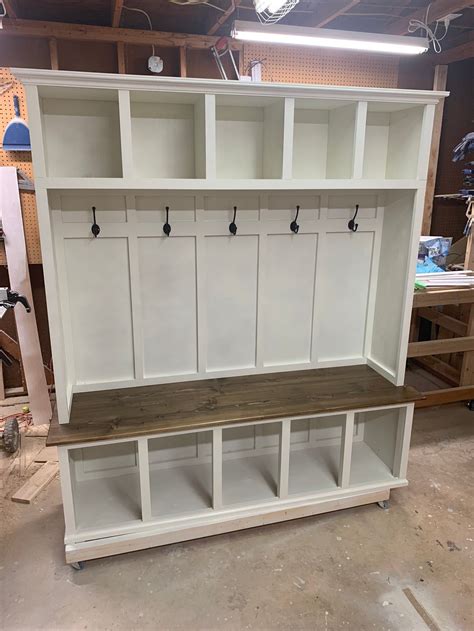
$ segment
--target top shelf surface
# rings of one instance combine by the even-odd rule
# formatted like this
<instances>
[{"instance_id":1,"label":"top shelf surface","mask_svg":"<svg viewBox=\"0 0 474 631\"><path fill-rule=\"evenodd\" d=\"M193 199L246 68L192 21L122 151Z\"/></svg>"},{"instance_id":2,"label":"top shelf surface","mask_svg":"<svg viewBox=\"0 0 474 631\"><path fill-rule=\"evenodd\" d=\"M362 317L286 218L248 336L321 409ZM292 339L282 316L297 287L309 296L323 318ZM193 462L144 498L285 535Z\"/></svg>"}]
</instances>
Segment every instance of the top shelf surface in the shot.
<instances>
[{"instance_id":1,"label":"top shelf surface","mask_svg":"<svg viewBox=\"0 0 474 631\"><path fill-rule=\"evenodd\" d=\"M395 386L366 365L214 379L74 394L70 422L60 425L53 420L47 441L47 445L65 445L128 438L179 431L189 431L226 425L290 417L297 417L393 405L403 405L423 398L413 387Z\"/></svg>"},{"instance_id":2,"label":"top shelf surface","mask_svg":"<svg viewBox=\"0 0 474 631\"><path fill-rule=\"evenodd\" d=\"M346 86L335 86L304 84L291 84L263 82L259 83L205 79L125 75L119 75L112 73L78 72L20 68L11 68L12 72L23 84L30 85L58 87L85 87L101 89L144 90L158 91L203 92L219 94L274 96L299 96L330 98L362 99L379 101L406 102L417 104L436 104L440 99L448 96L450 92L423 90L405 90L386 88L373 88Z\"/></svg>"}]
</instances>

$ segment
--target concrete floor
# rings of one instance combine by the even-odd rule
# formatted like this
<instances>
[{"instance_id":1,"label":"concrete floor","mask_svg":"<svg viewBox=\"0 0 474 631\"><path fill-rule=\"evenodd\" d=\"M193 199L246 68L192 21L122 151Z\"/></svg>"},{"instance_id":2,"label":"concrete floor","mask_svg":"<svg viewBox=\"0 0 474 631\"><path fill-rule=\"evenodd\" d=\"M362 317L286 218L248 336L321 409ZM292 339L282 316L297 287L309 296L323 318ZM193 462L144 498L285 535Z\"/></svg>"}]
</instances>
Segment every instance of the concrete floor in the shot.
<instances>
[{"instance_id":1,"label":"concrete floor","mask_svg":"<svg viewBox=\"0 0 474 631\"><path fill-rule=\"evenodd\" d=\"M62 543L63 525L59 483L56 479L30 505L14 504L8 497L19 485L18 474L11 474L4 486L0 572L0 609L4 629L92 629L217 629L408 630L473 630L474 477L473 458L474 414L459 404L416 412L409 470L410 487L393 491L390 510L384 511L373 505L295 521L86 563L85 569L77 572L64 564Z\"/></svg>"}]
</instances>

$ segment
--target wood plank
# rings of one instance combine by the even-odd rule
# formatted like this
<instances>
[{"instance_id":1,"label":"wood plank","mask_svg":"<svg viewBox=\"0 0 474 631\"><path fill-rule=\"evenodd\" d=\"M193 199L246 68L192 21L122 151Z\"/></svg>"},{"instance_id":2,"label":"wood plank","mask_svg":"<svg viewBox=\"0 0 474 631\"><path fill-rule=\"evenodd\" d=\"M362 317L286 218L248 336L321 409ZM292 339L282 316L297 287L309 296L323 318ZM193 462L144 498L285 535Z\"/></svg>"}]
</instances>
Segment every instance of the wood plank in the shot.
<instances>
[{"instance_id":1,"label":"wood plank","mask_svg":"<svg viewBox=\"0 0 474 631\"><path fill-rule=\"evenodd\" d=\"M9 238L5 240L5 249L11 286L14 290L27 297L31 307L31 312L27 313L21 306L15 309L15 319L26 382L30 399L30 406L34 424L41 424L49 421L52 413L50 400L44 371L29 274L25 239L22 212L18 187L17 172L15 167L0 167L0 216L5 233Z\"/></svg>"},{"instance_id":2,"label":"wood plank","mask_svg":"<svg viewBox=\"0 0 474 631\"><path fill-rule=\"evenodd\" d=\"M435 107L435 113L431 143L430 150L424 205L422 228L422 235L430 235L436 179L441 133L443 115L445 99L441 99ZM437 65L435 69L433 85L433 90L438 91L442 91L446 90L448 69L448 65Z\"/></svg>"},{"instance_id":3,"label":"wood plank","mask_svg":"<svg viewBox=\"0 0 474 631\"><path fill-rule=\"evenodd\" d=\"M57 39L53 37L49 39L49 49L50 53L51 69L54 70L59 70L58 52Z\"/></svg>"},{"instance_id":4,"label":"wood plank","mask_svg":"<svg viewBox=\"0 0 474 631\"><path fill-rule=\"evenodd\" d=\"M240 4L242 0L231 0L230 6L224 12L220 13L219 17L213 23L210 27L207 32L208 35L214 35L219 29L231 16L235 11Z\"/></svg>"},{"instance_id":5,"label":"wood plank","mask_svg":"<svg viewBox=\"0 0 474 631\"><path fill-rule=\"evenodd\" d=\"M453 304L459 304L474 303L474 289L470 288L464 288L462 289L456 288L454 289L432 289L416 291L414 295L413 308L417 308L429 306L439 306Z\"/></svg>"},{"instance_id":6,"label":"wood plank","mask_svg":"<svg viewBox=\"0 0 474 631\"><path fill-rule=\"evenodd\" d=\"M442 405L457 402L470 400L474 399L474 386L465 386L449 388L425 392L425 398L418 400L415 404L416 409Z\"/></svg>"},{"instance_id":7,"label":"wood plank","mask_svg":"<svg viewBox=\"0 0 474 631\"><path fill-rule=\"evenodd\" d=\"M456 387L459 385L460 375L460 371L436 357L429 356L427 357L419 357L413 360L429 372L444 381L448 384Z\"/></svg>"},{"instance_id":8,"label":"wood plank","mask_svg":"<svg viewBox=\"0 0 474 631\"><path fill-rule=\"evenodd\" d=\"M119 74L125 74L126 72L125 46L126 45L122 42L117 42L117 58L118 70Z\"/></svg>"},{"instance_id":9,"label":"wood plank","mask_svg":"<svg viewBox=\"0 0 474 631\"><path fill-rule=\"evenodd\" d=\"M6 12L6 15L10 18L18 18L18 14L16 8L15 8L13 0L3 0L3 4Z\"/></svg>"},{"instance_id":10,"label":"wood plank","mask_svg":"<svg viewBox=\"0 0 474 631\"><path fill-rule=\"evenodd\" d=\"M460 382L460 386L469 386L474 384L474 352L465 352L463 356L461 367ZM467 335L471 336L474 335L474 305L470 305L467 326Z\"/></svg>"},{"instance_id":11,"label":"wood plank","mask_svg":"<svg viewBox=\"0 0 474 631\"><path fill-rule=\"evenodd\" d=\"M184 78L187 77L187 64L186 47L182 46L179 49L180 74L180 77Z\"/></svg>"},{"instance_id":12,"label":"wood plank","mask_svg":"<svg viewBox=\"0 0 474 631\"><path fill-rule=\"evenodd\" d=\"M82 393L76 393L73 397L70 423L59 425L56 419L52 422L47 445L59 445L134 437L144 435L215 427L233 423L242 423L382 406L404 404L418 399L421 395L413 388L406 386L395 386L366 365L223 378Z\"/></svg>"},{"instance_id":13,"label":"wood plank","mask_svg":"<svg viewBox=\"0 0 474 631\"><path fill-rule=\"evenodd\" d=\"M50 447L45 447L35 456L34 461L39 463L50 462L58 462L58 452L57 447L53 446L48 446Z\"/></svg>"},{"instance_id":14,"label":"wood plank","mask_svg":"<svg viewBox=\"0 0 474 631\"><path fill-rule=\"evenodd\" d=\"M80 41L99 41L116 43L120 41L129 44L153 44L166 47L183 46L190 48L207 49L214 45L219 38L214 36L209 36L134 29L117 28L34 20L9 19L4 17L2 33L15 36L24 36L66 39ZM230 47L235 50L240 50L242 46L240 42L229 40Z\"/></svg>"},{"instance_id":15,"label":"wood plank","mask_svg":"<svg viewBox=\"0 0 474 631\"><path fill-rule=\"evenodd\" d=\"M472 4L472 0L435 0L430 6L428 22L432 24L437 20L451 13L455 13L460 11ZM384 29L387 34L404 35L408 33L408 27L410 19L416 19L424 22L426 14L426 6L423 6L406 16L397 19ZM446 63L441 61L438 63Z\"/></svg>"},{"instance_id":16,"label":"wood plank","mask_svg":"<svg viewBox=\"0 0 474 631\"><path fill-rule=\"evenodd\" d=\"M474 350L474 336L465 336L465 337L442 339L428 341L408 343L408 357L420 357L430 355L437 355L445 353L456 352L470 351Z\"/></svg>"},{"instance_id":17,"label":"wood plank","mask_svg":"<svg viewBox=\"0 0 474 631\"><path fill-rule=\"evenodd\" d=\"M455 318L441 312L432 307L425 307L418 310L417 314L433 323L437 324L459 336L465 336L467 332L467 324Z\"/></svg>"},{"instance_id":18,"label":"wood plank","mask_svg":"<svg viewBox=\"0 0 474 631\"><path fill-rule=\"evenodd\" d=\"M123 6L124 3L123 0L113 0L112 7L112 27L115 28L120 26L120 23Z\"/></svg>"},{"instance_id":19,"label":"wood plank","mask_svg":"<svg viewBox=\"0 0 474 631\"><path fill-rule=\"evenodd\" d=\"M59 466L57 463L47 462L11 497L12 501L22 503L31 503L32 501L39 493L56 475L59 471Z\"/></svg>"},{"instance_id":20,"label":"wood plank","mask_svg":"<svg viewBox=\"0 0 474 631\"><path fill-rule=\"evenodd\" d=\"M317 27L321 27L325 26L347 11L360 3L360 0L333 0L332 2L319 4L316 8L314 15L307 20L306 26Z\"/></svg>"}]
</instances>

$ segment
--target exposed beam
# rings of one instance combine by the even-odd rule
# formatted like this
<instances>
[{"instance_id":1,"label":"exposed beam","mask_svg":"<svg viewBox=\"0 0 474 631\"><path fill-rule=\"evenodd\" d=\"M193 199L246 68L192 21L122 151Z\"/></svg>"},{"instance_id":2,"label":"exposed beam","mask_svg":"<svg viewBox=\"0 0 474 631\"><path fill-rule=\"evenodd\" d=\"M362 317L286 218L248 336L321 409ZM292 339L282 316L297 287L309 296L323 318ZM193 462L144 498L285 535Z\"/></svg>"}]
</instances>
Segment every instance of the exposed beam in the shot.
<instances>
[{"instance_id":1,"label":"exposed beam","mask_svg":"<svg viewBox=\"0 0 474 631\"><path fill-rule=\"evenodd\" d=\"M463 386L424 392L426 398L415 402L415 409L442 405L446 404L474 399L474 386Z\"/></svg>"},{"instance_id":2,"label":"exposed beam","mask_svg":"<svg viewBox=\"0 0 474 631\"><path fill-rule=\"evenodd\" d=\"M428 18L430 24L450 13L456 13L472 5L473 0L435 0L430 6ZM426 6L415 11L406 16L398 18L387 27L386 34L403 35L408 34L408 27L410 19L415 19L424 21L426 14ZM445 63L443 60L436 63Z\"/></svg>"},{"instance_id":3,"label":"exposed beam","mask_svg":"<svg viewBox=\"0 0 474 631\"><path fill-rule=\"evenodd\" d=\"M187 77L187 62L186 49L183 45L179 49L179 53L180 73L180 77L185 78L183 77Z\"/></svg>"},{"instance_id":4,"label":"exposed beam","mask_svg":"<svg viewBox=\"0 0 474 631\"><path fill-rule=\"evenodd\" d=\"M122 42L117 42L117 58L118 72L121 74L125 74L126 72L125 46L126 45Z\"/></svg>"},{"instance_id":5,"label":"exposed beam","mask_svg":"<svg viewBox=\"0 0 474 631\"><path fill-rule=\"evenodd\" d=\"M407 357L423 357L431 355L437 355L449 353L472 351L474 350L474 336L466 336L464 337L443 339L409 343Z\"/></svg>"},{"instance_id":6,"label":"exposed beam","mask_svg":"<svg viewBox=\"0 0 474 631\"><path fill-rule=\"evenodd\" d=\"M6 13L6 15L10 18L18 18L18 14L15 8L14 7L12 0L2 0Z\"/></svg>"},{"instance_id":7,"label":"exposed beam","mask_svg":"<svg viewBox=\"0 0 474 631\"><path fill-rule=\"evenodd\" d=\"M99 41L115 43L120 42L128 44L139 44L171 47L178 46L184 46L188 48L207 49L214 45L219 38L210 36L132 29L117 28L96 26L17 19L3 19L3 27L0 31L0 36L7 35L39 37L65 39L80 41ZM242 47L239 42L230 40L231 49L238 50Z\"/></svg>"},{"instance_id":8,"label":"exposed beam","mask_svg":"<svg viewBox=\"0 0 474 631\"><path fill-rule=\"evenodd\" d=\"M124 3L123 0L113 0L112 3L112 27L116 28L120 26L120 23L123 6Z\"/></svg>"},{"instance_id":9,"label":"exposed beam","mask_svg":"<svg viewBox=\"0 0 474 631\"><path fill-rule=\"evenodd\" d=\"M359 4L361 0L336 0L338 1L329 3L319 10L317 8L313 16L307 20L306 26L317 27L321 27L325 26L338 17L346 12L353 7Z\"/></svg>"},{"instance_id":10,"label":"exposed beam","mask_svg":"<svg viewBox=\"0 0 474 631\"><path fill-rule=\"evenodd\" d=\"M214 35L223 24L229 19L241 2L241 0L231 0L231 4L228 9L221 13L216 21L210 27L207 32L208 35Z\"/></svg>"}]
</instances>

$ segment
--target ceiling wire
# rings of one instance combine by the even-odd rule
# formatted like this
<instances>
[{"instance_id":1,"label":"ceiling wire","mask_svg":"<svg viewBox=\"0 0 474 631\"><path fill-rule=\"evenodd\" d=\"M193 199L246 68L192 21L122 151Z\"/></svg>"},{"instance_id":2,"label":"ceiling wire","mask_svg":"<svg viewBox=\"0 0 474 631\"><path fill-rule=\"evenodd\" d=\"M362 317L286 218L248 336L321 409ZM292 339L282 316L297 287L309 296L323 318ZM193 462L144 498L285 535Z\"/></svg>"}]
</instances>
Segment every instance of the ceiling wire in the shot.
<instances>
[{"instance_id":1,"label":"ceiling wire","mask_svg":"<svg viewBox=\"0 0 474 631\"><path fill-rule=\"evenodd\" d=\"M122 9L125 9L129 11L134 11L143 14L146 18L148 22L150 31L153 31L153 28L151 19L148 13L142 9L138 8L129 7L125 5L123 5ZM154 57L155 55L155 47L153 43L152 45L152 53Z\"/></svg>"},{"instance_id":2,"label":"ceiling wire","mask_svg":"<svg viewBox=\"0 0 474 631\"><path fill-rule=\"evenodd\" d=\"M445 24L445 31L442 37L437 37L437 32L439 24L439 20L436 20L434 30L429 27L429 13L432 3L427 6L424 22L413 18L409 20L408 31L410 33L414 33L421 29L425 31L429 41L433 44L433 49L436 53L440 53L442 49L440 42L445 38L448 32L449 24Z\"/></svg>"}]
</instances>

